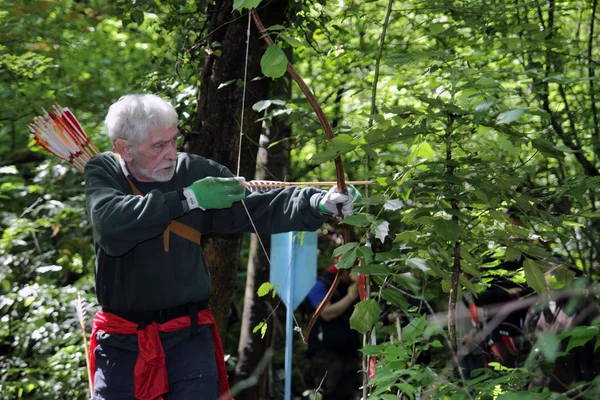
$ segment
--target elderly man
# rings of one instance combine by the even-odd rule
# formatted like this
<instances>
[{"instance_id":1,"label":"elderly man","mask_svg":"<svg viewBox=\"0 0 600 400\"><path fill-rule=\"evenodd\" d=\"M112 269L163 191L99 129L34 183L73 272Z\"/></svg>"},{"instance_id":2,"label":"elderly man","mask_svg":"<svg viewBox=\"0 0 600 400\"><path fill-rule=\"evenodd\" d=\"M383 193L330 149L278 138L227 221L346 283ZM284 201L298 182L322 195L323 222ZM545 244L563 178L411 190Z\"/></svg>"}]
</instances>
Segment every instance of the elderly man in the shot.
<instances>
[{"instance_id":1,"label":"elderly man","mask_svg":"<svg viewBox=\"0 0 600 400\"><path fill-rule=\"evenodd\" d=\"M263 193L246 193L242 178L234 177L226 167L200 156L176 152L178 116L172 105L154 95L127 95L111 106L105 121L108 135L114 144L117 153L106 152L92 158L85 167L87 209L92 225L96 251L96 294L102 309L94 319L91 343L94 384L94 399L175 399L216 399L229 396L222 346L207 301L210 295L210 280L201 245L201 233L254 232L252 224L241 201L245 204L258 232L315 231L333 213L351 214L357 193L353 187L350 195L338 193L334 187L327 192L312 188L286 188Z\"/></svg>"}]
</instances>

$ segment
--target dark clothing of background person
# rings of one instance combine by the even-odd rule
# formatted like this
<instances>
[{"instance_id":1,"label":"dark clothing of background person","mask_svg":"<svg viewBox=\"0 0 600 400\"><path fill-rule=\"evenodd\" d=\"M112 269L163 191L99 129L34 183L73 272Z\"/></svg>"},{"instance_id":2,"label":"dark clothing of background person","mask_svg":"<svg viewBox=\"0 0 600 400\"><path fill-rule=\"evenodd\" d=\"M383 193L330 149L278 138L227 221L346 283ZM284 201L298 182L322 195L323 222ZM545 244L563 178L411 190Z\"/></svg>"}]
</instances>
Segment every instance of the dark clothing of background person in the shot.
<instances>
[{"instance_id":1,"label":"dark clothing of background person","mask_svg":"<svg viewBox=\"0 0 600 400\"><path fill-rule=\"evenodd\" d=\"M314 388L318 388L323 395L323 400L352 400L360 384L360 376L358 372L360 368L360 355L358 350L361 346L361 342L359 332L350 328L350 318L357 300L357 298L345 309L341 315L328 321L321 316L317 320L309 335L307 355L309 359L311 380ZM312 309L316 309L325 296L331 286L337 271L336 266L331 266L326 273L319 278L307 296L307 300ZM341 280L330 300L331 305L341 301L347 294L351 284L356 285L356 283L349 283Z\"/></svg>"}]
</instances>

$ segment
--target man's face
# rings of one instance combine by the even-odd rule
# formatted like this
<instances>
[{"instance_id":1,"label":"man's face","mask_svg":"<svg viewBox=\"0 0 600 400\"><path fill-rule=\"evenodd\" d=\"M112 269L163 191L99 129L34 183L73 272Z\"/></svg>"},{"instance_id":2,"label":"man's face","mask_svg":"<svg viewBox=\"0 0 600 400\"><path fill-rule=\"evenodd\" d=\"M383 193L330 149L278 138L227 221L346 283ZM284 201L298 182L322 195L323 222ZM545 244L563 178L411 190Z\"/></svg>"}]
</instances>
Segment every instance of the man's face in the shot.
<instances>
[{"instance_id":1,"label":"man's face","mask_svg":"<svg viewBox=\"0 0 600 400\"><path fill-rule=\"evenodd\" d=\"M147 138L140 144L135 146L131 146L131 152L132 160L128 163L128 167L132 175L141 182L149 182L153 181L164 182L168 181L173 177L175 170L177 157L176 142L178 131L176 127L165 129L151 129L148 133Z\"/></svg>"}]
</instances>

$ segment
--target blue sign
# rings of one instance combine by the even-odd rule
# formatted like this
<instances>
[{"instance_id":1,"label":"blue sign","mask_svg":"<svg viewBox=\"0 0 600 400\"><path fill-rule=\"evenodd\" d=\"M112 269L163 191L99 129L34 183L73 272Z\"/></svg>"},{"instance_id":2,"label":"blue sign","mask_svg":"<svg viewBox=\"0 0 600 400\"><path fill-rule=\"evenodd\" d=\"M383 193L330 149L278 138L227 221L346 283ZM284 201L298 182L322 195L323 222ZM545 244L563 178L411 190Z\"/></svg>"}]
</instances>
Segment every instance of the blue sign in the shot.
<instances>
[{"instance_id":1,"label":"blue sign","mask_svg":"<svg viewBox=\"0 0 600 400\"><path fill-rule=\"evenodd\" d=\"M286 331L284 400L291 400L291 396L293 332L293 312L303 300L316 282L317 262L317 232L288 232L280 234L272 234L271 239L271 257L270 282L286 306Z\"/></svg>"},{"instance_id":2,"label":"blue sign","mask_svg":"<svg viewBox=\"0 0 600 400\"><path fill-rule=\"evenodd\" d=\"M288 309L295 310L305 298L316 282L317 270L317 232L286 232L288 233L275 234L271 235L271 257L270 282Z\"/></svg>"}]
</instances>

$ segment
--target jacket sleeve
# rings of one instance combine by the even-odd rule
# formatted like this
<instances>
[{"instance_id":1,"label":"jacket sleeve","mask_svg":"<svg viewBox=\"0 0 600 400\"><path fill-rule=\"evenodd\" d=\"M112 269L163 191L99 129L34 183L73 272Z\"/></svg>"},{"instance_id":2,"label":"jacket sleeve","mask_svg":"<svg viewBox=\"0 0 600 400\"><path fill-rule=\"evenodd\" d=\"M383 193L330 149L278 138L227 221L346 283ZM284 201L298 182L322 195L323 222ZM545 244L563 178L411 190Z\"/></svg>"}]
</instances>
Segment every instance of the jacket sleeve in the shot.
<instances>
[{"instance_id":1,"label":"jacket sleeve","mask_svg":"<svg viewBox=\"0 0 600 400\"><path fill-rule=\"evenodd\" d=\"M230 208L221 210L193 211L204 215L200 217L202 231L207 232L225 233L242 232L255 232L255 228L260 233L279 233L291 231L315 231L329 218L318 210L318 203L323 194L321 190L313 188L290 187L261 193L249 193L243 202L237 202Z\"/></svg>"},{"instance_id":2,"label":"jacket sleeve","mask_svg":"<svg viewBox=\"0 0 600 400\"><path fill-rule=\"evenodd\" d=\"M93 228L94 241L110 256L120 256L126 253L139 243L158 236L166 229L172 219L183 215L183 206L176 191L163 193L158 190L152 190L142 197L126 193L114 168L107 160L106 154L92 158L87 164L84 173L85 180L86 206Z\"/></svg>"}]
</instances>

